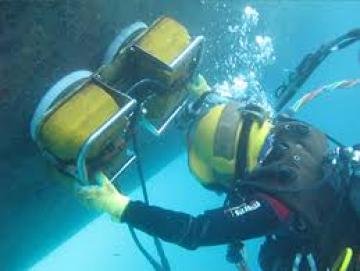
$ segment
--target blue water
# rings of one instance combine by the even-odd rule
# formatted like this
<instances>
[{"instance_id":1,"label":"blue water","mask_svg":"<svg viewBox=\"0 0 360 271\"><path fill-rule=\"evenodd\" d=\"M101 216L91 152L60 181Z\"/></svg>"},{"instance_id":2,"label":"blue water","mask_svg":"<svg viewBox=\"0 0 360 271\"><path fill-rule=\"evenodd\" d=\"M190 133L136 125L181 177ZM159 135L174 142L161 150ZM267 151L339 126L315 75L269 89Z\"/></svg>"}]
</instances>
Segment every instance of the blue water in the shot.
<instances>
[{"instance_id":1,"label":"blue water","mask_svg":"<svg viewBox=\"0 0 360 271\"><path fill-rule=\"evenodd\" d=\"M336 37L355 27L360 27L360 1L270 1L250 3L260 13L264 32L273 39L276 58L274 64L264 67L261 83L268 90L272 90L285 78L287 69L294 69L304 54L317 49L319 45ZM152 270L149 265L138 251L132 241L125 225L119 225L111 221L108 216L102 215L92 222L30 269L36 271L85 270L89 271L108 270ZM148 185L151 203L164 207L197 215L207 209L219 207L223 203L223 198L206 191L197 184L188 171L186 161L186 154L178 157L151 179ZM360 141L360 129L358 114L360 106L360 87L349 90L336 91L317 100L303 110L298 116L321 128L346 144L353 144ZM225 261L225 246L202 248L195 251L188 251L170 244L164 244L173 270L207 270L211 271L220 270L236 270ZM309 90L334 81L360 77L359 44L342 51L335 53L319 68L302 89ZM258 240L247 242L247 254L252 270L259 270L256 264ZM209 67L202 67L208 76L215 75L210 80L213 84L226 78L226 76L215 76L217 71ZM244 5L237 7L233 4L228 6L234 9L229 11L229 20L237 20ZM210 41L216 40L210 34L217 30L207 28L207 22L203 21L203 31ZM141 233L141 238L146 246L155 254L151 240ZM141 199L141 192L137 189L129 196L134 199ZM208 8L216 1L204 1L204 8ZM173 11L176 16L185 20L186 16L179 13L182 11ZM221 24L221 18L214 18L215 22ZM211 60L217 52L206 56ZM187 24L191 33L192 26ZM228 45L222 44L223 49ZM268 91L269 98L272 92ZM235 75L236 71L230 71ZM200 29L198 24L195 28Z\"/></svg>"},{"instance_id":2,"label":"blue water","mask_svg":"<svg viewBox=\"0 0 360 271\"><path fill-rule=\"evenodd\" d=\"M150 266L136 248L125 225L119 225L111 221L107 215L103 215L91 223L36 265L30 270L37 271L90 270L88 271L107 270L151 270ZM157 205L175 210L186 212L196 215L203 210L220 206L223 202L223 198L204 190L185 169L187 164L186 155L181 155L149 181L148 188L152 203ZM234 270L225 260L226 246L197 249L197 251L188 251L171 244L165 244L165 249L173 270L201 270L207 267L212 267L208 270ZM140 238L144 241L144 245L156 256L152 240L143 234L139 234ZM129 196L135 199L141 199L141 191L137 190ZM254 263L254 250L250 248L252 258Z\"/></svg>"}]
</instances>

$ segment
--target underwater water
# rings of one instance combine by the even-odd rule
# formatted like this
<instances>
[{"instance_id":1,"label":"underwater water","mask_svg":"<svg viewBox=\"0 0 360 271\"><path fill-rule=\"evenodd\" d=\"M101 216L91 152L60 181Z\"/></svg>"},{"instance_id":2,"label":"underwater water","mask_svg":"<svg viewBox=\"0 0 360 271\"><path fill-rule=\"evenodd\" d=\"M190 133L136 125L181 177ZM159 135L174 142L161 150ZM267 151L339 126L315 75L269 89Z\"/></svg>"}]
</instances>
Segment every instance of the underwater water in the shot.
<instances>
[{"instance_id":1,"label":"underwater water","mask_svg":"<svg viewBox=\"0 0 360 271\"><path fill-rule=\"evenodd\" d=\"M360 1L294 1L252 1L178 0L179 4L161 1L149 3L134 16L134 21L143 20L148 23L160 15L165 14L174 17L188 28L189 32L206 37L204 56L199 71L205 76L211 86L224 96L247 97L269 108L274 100L274 91L297 65L304 55L317 49L320 45L337 37L354 28L360 28ZM68 232L66 240L57 240L57 246L50 249L40 248L45 252L33 254L38 258L31 260L32 264L25 270L40 271L85 270L89 271L108 270L153 270L134 244L126 226L112 222L109 216L82 210L82 217L91 214L94 219L82 221L82 228ZM148 180L148 190L151 204L196 215L208 210L223 205L224 197L205 190L197 183L188 170L186 153L183 151L175 157L166 157L167 146L161 145L157 153L147 153L143 158L145 162L154 159L167 159L164 167L155 171ZM352 145L360 142L360 129L358 113L360 106L360 85L349 89L339 90L327 93L303 108L297 116L315 125L335 137L346 145ZM301 93L341 80L360 78L360 45L356 44L330 56L314 73L302 88ZM191 251L163 242L165 251L173 271L218 270L237 270L225 260L226 246L206 247ZM246 256L252 271L260 270L257 264L257 255L262 239L246 241ZM145 234L139 233L140 239L153 255L157 255L152 239ZM132 199L141 200L142 195L139 187L129 194ZM11 266L7 271L26 269ZM34 238L41 238L41 232L34 232ZM27 250L22 248L18 254L26 254ZM10 254L3 253L7 256L0 257L0 269L2 260ZM23 167L31 171L31 163ZM168 142L178 144L178 138ZM24 235L31 235L32 231L26 231ZM125 2L121 9L126 10L127 6ZM38 247L31 245L32 250L36 251ZM74 70L82 64L71 66ZM31 214L25 221L31 220ZM17 254L14 248L12 254ZM66 228L66 224L59 228Z\"/></svg>"},{"instance_id":2,"label":"underwater water","mask_svg":"<svg viewBox=\"0 0 360 271\"><path fill-rule=\"evenodd\" d=\"M45 258L34 266L30 270L87 270L115 270L119 269L140 270L152 270L150 265L139 252L129 234L126 226L116 224L105 214L96 219L52 252ZM187 163L186 155L182 155L169 163L167 167L151 178L148 183L148 187L151 203L174 210L185 212L195 215L208 208L216 208L222 205L224 198L201 188L186 169ZM233 270L234 267L228 264L225 259L226 246L222 246L206 248L201 248L195 251L188 251L171 244L164 243L164 248L169 260L172 270L200 270L211 267L209 270ZM156 255L152 240L144 234L139 234L140 238L152 254ZM256 265L255 251L258 242L254 241L249 247L249 259L254 266ZM135 199L141 199L141 193L138 189L129 195Z\"/></svg>"},{"instance_id":3,"label":"underwater water","mask_svg":"<svg viewBox=\"0 0 360 271\"><path fill-rule=\"evenodd\" d=\"M249 6L243 5L235 10L228 10L230 16L220 28L224 31L216 41L223 50L227 50L227 57L220 59L222 52L213 52L215 44L208 45L205 63L215 61L215 66L203 67L205 74L210 75L209 79L217 90L233 96L251 95L255 100L264 99L263 103L272 98L268 88L279 83L279 79L296 65L304 54L315 49L321 44L336 36L360 25L360 1L303 1L279 1L278 5L261 2L253 4L249 1ZM124 225L118 225L110 221L109 217L103 215L96 219L30 269L34 271L59 270L152 270L149 265L137 250ZM148 187L152 203L159 206L196 215L207 209L215 208L222 205L223 198L202 189L188 172L186 161L186 154L182 154L151 178ZM352 89L341 91L335 91L330 95L325 95L300 112L299 117L316 125L346 144L352 144L359 141L360 127L357 114L359 109L360 90L358 86ZM226 246L220 246L188 251L173 245L165 243L165 250L173 270L236 270L225 259ZM305 85L304 90L310 90L335 81L360 77L359 45L334 54L319 68ZM262 239L247 241L246 252L251 270L260 270L257 264L257 252ZM145 245L156 255L151 239L145 235L139 234ZM212 40L211 31L220 32L203 25L204 36ZM226 1L219 1L219 10L231 8ZM141 199L141 193L138 189L129 195L135 199ZM271 25L284 24L285 26L272 29L266 25L272 19ZM203 5L213 6L215 1L205 1ZM230 20L236 11L239 18Z\"/></svg>"}]
</instances>

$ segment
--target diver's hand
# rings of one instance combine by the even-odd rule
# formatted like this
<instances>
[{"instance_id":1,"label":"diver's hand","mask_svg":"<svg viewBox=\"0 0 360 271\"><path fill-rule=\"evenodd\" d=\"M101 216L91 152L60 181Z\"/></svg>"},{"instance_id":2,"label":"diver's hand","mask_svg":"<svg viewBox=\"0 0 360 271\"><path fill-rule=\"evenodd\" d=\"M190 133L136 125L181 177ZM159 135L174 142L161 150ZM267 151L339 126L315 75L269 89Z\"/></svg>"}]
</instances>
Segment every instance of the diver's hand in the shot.
<instances>
[{"instance_id":1,"label":"diver's hand","mask_svg":"<svg viewBox=\"0 0 360 271\"><path fill-rule=\"evenodd\" d=\"M192 93L195 97L199 97L206 92L210 91L211 89L206 80L201 74L198 74L187 86L187 88L191 94Z\"/></svg>"},{"instance_id":2,"label":"diver's hand","mask_svg":"<svg viewBox=\"0 0 360 271\"><path fill-rule=\"evenodd\" d=\"M120 221L123 213L129 203L130 199L118 192L114 185L109 181L105 175L101 173L96 173L96 180L99 185L94 185L82 186L78 188L76 192L79 197L84 204L89 207L101 212L105 212L111 215L112 219L119 222Z\"/></svg>"}]
</instances>

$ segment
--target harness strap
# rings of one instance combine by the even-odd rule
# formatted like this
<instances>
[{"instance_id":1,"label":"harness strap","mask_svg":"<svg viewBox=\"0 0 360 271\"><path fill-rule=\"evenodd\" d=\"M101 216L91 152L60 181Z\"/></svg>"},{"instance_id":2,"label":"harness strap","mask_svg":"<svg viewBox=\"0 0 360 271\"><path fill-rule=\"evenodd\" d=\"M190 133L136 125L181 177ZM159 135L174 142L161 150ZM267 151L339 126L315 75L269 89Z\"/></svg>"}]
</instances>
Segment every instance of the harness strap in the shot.
<instances>
[{"instance_id":1,"label":"harness strap","mask_svg":"<svg viewBox=\"0 0 360 271\"><path fill-rule=\"evenodd\" d=\"M292 269L292 271L300 271L300 265L305 255L304 253L297 253L295 257ZM310 269L310 271L318 271L315 260L312 254L310 253L308 254L306 254L306 258L308 265Z\"/></svg>"},{"instance_id":2,"label":"harness strap","mask_svg":"<svg viewBox=\"0 0 360 271\"><path fill-rule=\"evenodd\" d=\"M255 105L248 105L238 113L242 115L243 121L242 128L240 133L238 146L237 153L237 158L235 172L235 176L237 180L241 180L245 178L247 167L248 150L249 138L251 127L254 121L258 122L262 125L266 118L265 111L259 107Z\"/></svg>"}]
</instances>

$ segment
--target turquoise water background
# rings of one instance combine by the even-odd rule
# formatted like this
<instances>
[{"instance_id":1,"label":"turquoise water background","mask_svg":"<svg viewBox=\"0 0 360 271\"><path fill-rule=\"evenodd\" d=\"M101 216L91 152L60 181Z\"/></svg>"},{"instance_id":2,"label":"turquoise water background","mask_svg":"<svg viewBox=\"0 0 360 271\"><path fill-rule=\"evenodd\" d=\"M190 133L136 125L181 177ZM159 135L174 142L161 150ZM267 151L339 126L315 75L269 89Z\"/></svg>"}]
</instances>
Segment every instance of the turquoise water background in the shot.
<instances>
[{"instance_id":1,"label":"turquoise water background","mask_svg":"<svg viewBox=\"0 0 360 271\"><path fill-rule=\"evenodd\" d=\"M360 1L265 1L248 3L258 10L268 35L272 37L277 59L273 65L265 68L262 82L270 93L286 76L286 69L293 69L305 54L316 49L322 44L356 27L360 27ZM107 215L101 215L31 268L34 271L85 270L89 271L108 270L151 270L150 266L136 248L125 225L114 224ZM148 182L148 186L151 204L197 215L207 209L218 207L222 204L223 198L204 190L194 180L188 172L185 153L171 162ZM298 116L321 128L346 144L360 143L360 128L358 115L360 108L360 87L349 90L337 91L320 98L304 109ZM173 271L188 270L228 271L236 269L225 261L226 246L200 248L195 251L188 251L170 244L164 244ZM334 81L360 77L359 44L340 52L337 52L324 62L305 85L302 91L309 90ZM250 241L247 246L247 253L253 270L259 270L256 264L258 241ZM215 75L208 80L215 82L217 71L208 66L203 68L207 76ZM146 246L156 255L152 242L147 236L140 234L141 238ZM235 18L244 6L243 2L239 0L239 8L229 12ZM141 199L141 192L137 190L130 195L133 199ZM204 35L208 36L217 29L208 29L205 24ZM203 5L210 5L212 1L207 1ZM214 52L209 58L218 55ZM189 29L191 33L191 25L188 24ZM222 49L226 50L225 43Z\"/></svg>"}]
</instances>

